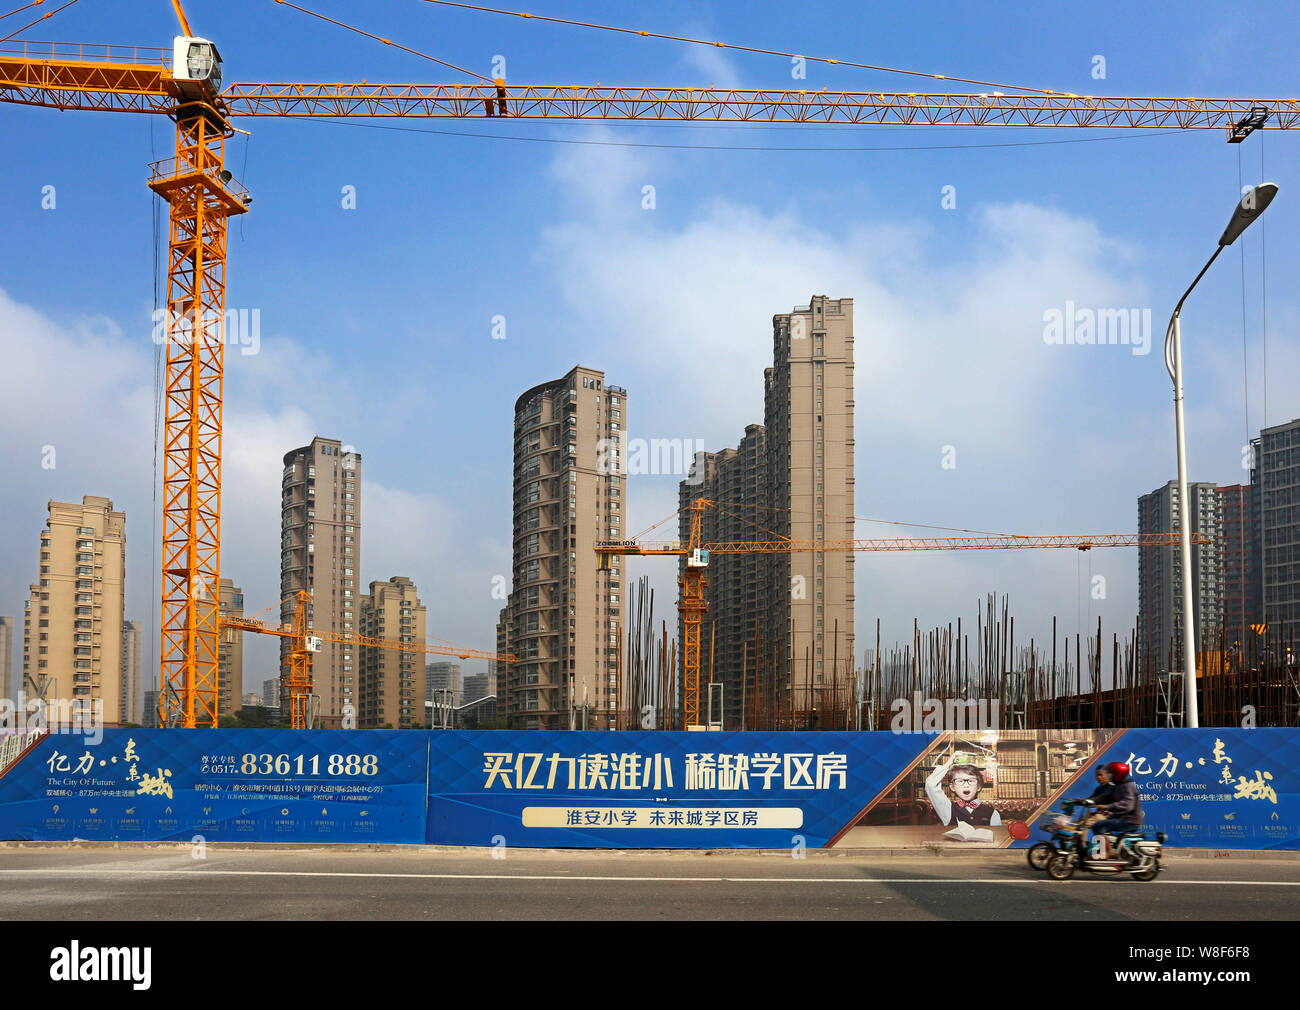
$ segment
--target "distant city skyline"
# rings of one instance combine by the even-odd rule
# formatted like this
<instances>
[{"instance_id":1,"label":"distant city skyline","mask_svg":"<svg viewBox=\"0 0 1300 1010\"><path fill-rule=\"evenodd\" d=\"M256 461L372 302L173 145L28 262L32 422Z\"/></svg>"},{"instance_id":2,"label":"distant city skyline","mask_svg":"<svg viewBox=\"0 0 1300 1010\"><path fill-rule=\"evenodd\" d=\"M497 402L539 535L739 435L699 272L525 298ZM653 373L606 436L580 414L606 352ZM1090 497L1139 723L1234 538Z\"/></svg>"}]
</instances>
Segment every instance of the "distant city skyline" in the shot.
<instances>
[{"instance_id":1,"label":"distant city skyline","mask_svg":"<svg viewBox=\"0 0 1300 1010\"><path fill-rule=\"evenodd\" d=\"M512 122L509 141L496 122L466 122L451 135L267 120L230 140L228 163L256 200L230 231L228 307L260 318L258 352L226 354L221 571L243 587L249 613L279 604L281 454L324 431L365 448L368 526L363 579L409 574L429 611L429 634L489 650L500 605L493 579L512 576L510 412L517 391L589 361L638 395L633 436L729 446L763 408L754 380L768 364L771 306L800 304L810 291L852 292L857 322L856 513L873 519L1022 533L1133 532L1135 499L1171 477L1175 455L1169 383L1158 349L1160 327L1221 232L1242 185L1275 175L1282 195L1202 281L1183 311L1190 472L1197 480L1243 484L1243 447L1261 430L1299 416L1296 276L1300 209L1289 180L1300 132L1263 130L1232 146L1220 131L874 127ZM24 157L0 165L9 240L0 247L0 334L16 352L0 380L0 511L16 532L0 539L0 614L18 616L34 571L25 531L39 526L47 502L103 493L128 515L127 612L143 624L142 685L156 683L158 572L154 492L151 203L140 168L171 141L164 124L142 116L77 116L10 106L6 134ZM1030 5L945 11L941 25L904 15L865 19L849 4L806 8L670 1L654 17L664 31L780 41L792 49L889 53L902 65L1095 95L1290 95L1298 36L1290 7L1168 11L1102 1L1045 19ZM1018 634L1046 638L1055 615L1071 633L1102 621L1122 634L1138 611L1136 550L858 558L857 635L880 619L885 643L973 612L985 591L1009 592ZM510 80L611 80L790 88L789 60L561 30L545 45L534 23L504 24L467 18L461 42L486 76L492 53L510 56ZM371 80L423 79L428 62L379 44L358 51L355 37L276 7L267 17L304 44L284 47L280 33L249 33L238 5L208 5L202 30L221 46L231 80L333 80L345 65ZM56 36L168 45L175 24L153 5L75 5L58 15ZM1151 315L1152 347L1050 344L1044 318L1069 306ZM627 509L634 532L675 513L679 475L633 479ZM810 63L799 88L898 88L896 76ZM625 576L651 578L661 619L674 621L672 565L630 560ZM245 668L259 679L279 669L276 641L245 635ZM80 270L66 269L71 247L113 248ZM914 528L858 523L858 535L905 535ZM573 17L602 20L595 0L574 0ZM89 143L104 153L91 172L77 171ZM1094 78L1094 54L1106 55L1107 78ZM1106 577L1106 598L1090 595L1094 575ZM990 45L1013 32L1023 46Z\"/></svg>"}]
</instances>

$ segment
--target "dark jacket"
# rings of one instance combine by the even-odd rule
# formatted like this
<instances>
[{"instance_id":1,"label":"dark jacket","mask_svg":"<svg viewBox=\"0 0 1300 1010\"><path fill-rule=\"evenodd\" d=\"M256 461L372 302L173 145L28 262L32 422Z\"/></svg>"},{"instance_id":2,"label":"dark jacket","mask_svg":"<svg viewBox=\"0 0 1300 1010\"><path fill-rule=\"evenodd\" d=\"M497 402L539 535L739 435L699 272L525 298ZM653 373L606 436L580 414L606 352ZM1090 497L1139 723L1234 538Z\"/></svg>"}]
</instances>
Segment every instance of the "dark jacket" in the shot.
<instances>
[{"instance_id":1,"label":"dark jacket","mask_svg":"<svg viewBox=\"0 0 1300 1010\"><path fill-rule=\"evenodd\" d=\"M1110 783L1101 783L1088 798L1090 800L1099 805L1108 803L1112 798L1114 789L1114 785Z\"/></svg>"},{"instance_id":2,"label":"dark jacket","mask_svg":"<svg viewBox=\"0 0 1300 1010\"><path fill-rule=\"evenodd\" d=\"M1142 823L1144 818L1137 784L1130 779L1113 784L1111 798L1105 804L1108 817L1120 820L1127 824L1137 825Z\"/></svg>"}]
</instances>

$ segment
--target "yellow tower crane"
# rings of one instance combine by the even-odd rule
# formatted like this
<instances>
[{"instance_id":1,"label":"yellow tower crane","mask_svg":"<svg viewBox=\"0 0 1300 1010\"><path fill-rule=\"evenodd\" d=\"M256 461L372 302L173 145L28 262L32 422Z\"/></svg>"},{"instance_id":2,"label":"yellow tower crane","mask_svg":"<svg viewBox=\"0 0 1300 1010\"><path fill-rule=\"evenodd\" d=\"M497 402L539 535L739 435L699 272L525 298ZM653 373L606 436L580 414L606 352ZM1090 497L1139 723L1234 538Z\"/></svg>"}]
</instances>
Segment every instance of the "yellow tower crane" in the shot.
<instances>
[{"instance_id":1,"label":"yellow tower crane","mask_svg":"<svg viewBox=\"0 0 1300 1010\"><path fill-rule=\"evenodd\" d=\"M220 627L229 633L248 632L276 636L290 640L291 646L284 678L290 702L290 726L296 729L309 728L309 706L313 684L312 674L313 658L323 642L351 645L363 648L379 648L407 653L454 656L463 659L480 659L503 662L516 662L515 655L481 651L449 644L433 645L355 634L343 634L313 630L307 625L307 609L311 599L310 592L300 591L293 597L296 602L293 620L284 626L273 626L253 618L221 618Z\"/></svg>"},{"instance_id":2,"label":"yellow tower crane","mask_svg":"<svg viewBox=\"0 0 1300 1010\"><path fill-rule=\"evenodd\" d=\"M444 84L298 83L223 83L221 57L215 42L194 34L179 0L172 0L182 34L167 48L17 41L15 35L59 12L63 6L0 39L0 101L59 109L162 115L176 122L175 157L152 166L148 185L169 204L160 653L162 725L217 726L223 368L228 219L248 211L252 196L225 170L225 145L238 119L323 117L590 120L1074 128L1224 130L1234 142L1256 129L1293 129L1300 124L1300 103L1295 99L1259 99L1089 96L1039 89L1000 87L1021 92L919 92L621 87L594 85L511 85L464 71L477 82ZM457 70L453 65L300 7L277 0L288 7ZM694 43L702 41L599 25L581 27ZM945 83L989 84L935 74L914 74ZM820 62L876 70L893 69L824 58ZM730 46L759 54L776 51ZM560 20L523 14L537 22Z\"/></svg>"}]
</instances>

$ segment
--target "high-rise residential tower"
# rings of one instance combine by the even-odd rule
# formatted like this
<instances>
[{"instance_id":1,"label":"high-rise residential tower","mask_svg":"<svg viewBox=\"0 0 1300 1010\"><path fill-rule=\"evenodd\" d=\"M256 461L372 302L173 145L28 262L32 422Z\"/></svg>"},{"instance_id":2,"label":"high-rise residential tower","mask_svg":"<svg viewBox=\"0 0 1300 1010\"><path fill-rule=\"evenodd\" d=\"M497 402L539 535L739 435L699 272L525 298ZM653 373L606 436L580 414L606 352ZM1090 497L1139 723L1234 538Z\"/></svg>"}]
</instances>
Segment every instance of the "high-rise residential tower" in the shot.
<instances>
[{"instance_id":1,"label":"high-rise residential tower","mask_svg":"<svg viewBox=\"0 0 1300 1010\"><path fill-rule=\"evenodd\" d=\"M114 510L109 498L87 495L80 504L49 501L47 525L40 535L39 582L31 586L25 607L23 668L26 694L31 697L43 692L47 700L59 699L101 701L103 725L112 726L123 723L124 699L122 687L122 641L124 618L125 514Z\"/></svg>"},{"instance_id":2,"label":"high-rise residential tower","mask_svg":"<svg viewBox=\"0 0 1300 1010\"><path fill-rule=\"evenodd\" d=\"M705 538L724 541L786 538L805 542L853 538L854 481L853 300L814 296L809 304L773 317L774 365L764 371L765 425L749 425L737 449L696 455L697 472L679 486L679 502L683 508L699 496L725 502L725 508L705 510ZM709 560L705 598L709 606L701 636L701 718L707 714L708 653L712 647L714 681L724 683L725 728L752 726L752 716L742 717L741 702L752 698L758 670L774 670L775 684L764 685L766 704L795 709L807 719L836 678L847 684L854 668L854 555L846 550L760 554L715 555ZM688 536L690 521L683 519L679 535Z\"/></svg>"},{"instance_id":3,"label":"high-rise residential tower","mask_svg":"<svg viewBox=\"0 0 1300 1010\"><path fill-rule=\"evenodd\" d=\"M605 383L603 372L578 365L563 377L528 389L516 401L514 423L513 589L506 608L505 642L520 662L498 665L498 687L511 728L568 729L572 718L580 726L585 705L587 728L605 728L612 724L616 688L617 646L622 627L622 559L613 557L609 571L599 571L592 545L597 540L622 538L625 532L627 391Z\"/></svg>"},{"instance_id":4,"label":"high-rise residential tower","mask_svg":"<svg viewBox=\"0 0 1300 1010\"><path fill-rule=\"evenodd\" d=\"M16 702L21 685L13 674L13 666L12 662L14 619L10 617L0 617L0 693L0 697Z\"/></svg>"},{"instance_id":5,"label":"high-rise residential tower","mask_svg":"<svg viewBox=\"0 0 1300 1010\"><path fill-rule=\"evenodd\" d=\"M1139 547L1139 658L1143 663L1149 660L1155 673L1183 670L1183 597L1181 551L1177 541L1163 546ZM1191 532L1209 537L1210 544L1192 546L1192 563L1195 592L1193 617L1199 652L1218 631L1223 618L1222 543L1222 501L1213 482L1189 482ZM1176 480L1138 499L1138 534L1176 533L1181 527L1181 508Z\"/></svg>"},{"instance_id":6,"label":"high-rise residential tower","mask_svg":"<svg viewBox=\"0 0 1300 1010\"><path fill-rule=\"evenodd\" d=\"M357 715L359 728L413 729L425 727L426 672L422 652L365 646L360 649L359 703ZM423 649L426 639L426 607L420 603L415 585L408 577L394 576L385 582L371 581L369 595L360 599L360 633L367 637L388 639Z\"/></svg>"},{"instance_id":7,"label":"high-rise residential tower","mask_svg":"<svg viewBox=\"0 0 1300 1010\"><path fill-rule=\"evenodd\" d=\"M465 705L471 704L493 693L491 682L491 675L487 673L465 675L462 682L462 694L460 704Z\"/></svg>"},{"instance_id":8,"label":"high-rise residential tower","mask_svg":"<svg viewBox=\"0 0 1300 1010\"><path fill-rule=\"evenodd\" d=\"M270 708L278 709L280 696L280 680L278 677L264 680L262 690L263 705Z\"/></svg>"},{"instance_id":9,"label":"high-rise residential tower","mask_svg":"<svg viewBox=\"0 0 1300 1010\"><path fill-rule=\"evenodd\" d=\"M1222 617L1228 638L1226 645L1244 647L1253 633L1250 628L1262 619L1260 601L1261 585L1258 562L1259 515L1254 485L1216 486L1219 507L1221 538L1219 555L1222 565Z\"/></svg>"},{"instance_id":10,"label":"high-rise residential tower","mask_svg":"<svg viewBox=\"0 0 1300 1010\"><path fill-rule=\"evenodd\" d=\"M772 554L714 554L708 564L704 594L707 607L701 631L700 719L720 719L727 730L741 727L742 703L752 692L752 672L759 667L758 651L763 648L763 624L769 604L768 567ZM697 453L692 473L679 486L679 538L689 540L691 521L689 506L698 498L726 503L722 508L709 508L704 511L702 534L706 542L750 541L767 537L771 514L768 504L765 427L751 423L736 449ZM708 683L722 684L722 711L710 710ZM686 640L679 614L678 642Z\"/></svg>"},{"instance_id":11,"label":"high-rise residential tower","mask_svg":"<svg viewBox=\"0 0 1300 1010\"><path fill-rule=\"evenodd\" d=\"M815 541L854 538L854 336L852 300L813 296L809 304L773 317L774 366L765 372L765 418L768 494L772 531L789 539ZM817 707L819 690L830 687L837 662L840 685L850 680L854 666L855 557L852 551L779 553L771 556L768 622L774 654L787 664L796 710Z\"/></svg>"},{"instance_id":12,"label":"high-rise residential tower","mask_svg":"<svg viewBox=\"0 0 1300 1010\"><path fill-rule=\"evenodd\" d=\"M1263 619L1271 630L1294 627L1300 619L1300 418L1285 423L1262 429L1259 438L1253 441L1255 467L1252 472L1260 523L1260 537L1258 545L1259 575L1263 597Z\"/></svg>"},{"instance_id":13,"label":"high-rise residential tower","mask_svg":"<svg viewBox=\"0 0 1300 1010\"><path fill-rule=\"evenodd\" d=\"M138 621L128 620L123 623L122 641L121 678L123 696L122 721L137 724L142 723L142 698L140 678L141 668L143 633L142 623Z\"/></svg>"},{"instance_id":14,"label":"high-rise residential tower","mask_svg":"<svg viewBox=\"0 0 1300 1010\"><path fill-rule=\"evenodd\" d=\"M219 640L218 669L218 711L220 716L232 716L242 706L243 684L243 632L222 630ZM242 588L235 586L231 579L221 578L220 583L219 613L221 618L241 618L245 615Z\"/></svg>"},{"instance_id":15,"label":"high-rise residential tower","mask_svg":"<svg viewBox=\"0 0 1300 1010\"><path fill-rule=\"evenodd\" d=\"M293 595L304 589L312 594L306 616L310 628L340 635L357 632L359 625L361 534L361 455L337 440L317 437L308 445L285 454L282 481L281 623L292 623L297 603ZM319 727L341 729L345 706L355 708L359 653L354 645L325 642L313 660L313 693L319 700ZM280 709L287 714L291 707L282 680ZM287 661L288 639L281 639L282 670Z\"/></svg>"},{"instance_id":16,"label":"high-rise residential tower","mask_svg":"<svg viewBox=\"0 0 1300 1010\"><path fill-rule=\"evenodd\" d=\"M449 703L454 706L461 705L462 685L462 669L460 664L447 661L435 661L426 664L426 701L437 701L443 704ZM436 699L434 692L443 692ZM451 692L449 697L445 692Z\"/></svg>"},{"instance_id":17,"label":"high-rise residential tower","mask_svg":"<svg viewBox=\"0 0 1300 1010\"><path fill-rule=\"evenodd\" d=\"M496 653L503 656L510 654L509 643L509 609L508 605L500 609L496 629ZM503 660L490 660L488 666L489 673L495 680L498 676L503 684L505 683L507 668L510 664Z\"/></svg>"}]
</instances>

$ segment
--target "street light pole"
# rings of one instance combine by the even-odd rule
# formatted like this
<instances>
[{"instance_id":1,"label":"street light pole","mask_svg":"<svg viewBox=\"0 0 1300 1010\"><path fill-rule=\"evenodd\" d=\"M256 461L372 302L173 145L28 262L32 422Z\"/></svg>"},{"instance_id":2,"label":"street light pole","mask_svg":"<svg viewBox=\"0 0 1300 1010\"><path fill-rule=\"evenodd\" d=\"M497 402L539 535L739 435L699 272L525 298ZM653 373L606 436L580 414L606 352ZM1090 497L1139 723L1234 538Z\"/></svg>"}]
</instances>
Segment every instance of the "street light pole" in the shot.
<instances>
[{"instance_id":1,"label":"street light pole","mask_svg":"<svg viewBox=\"0 0 1300 1010\"><path fill-rule=\"evenodd\" d=\"M1165 347L1165 363L1174 387L1178 472L1178 491L1181 514L1179 526L1183 597L1184 709L1184 727L1199 727L1197 692L1194 614L1195 591L1190 540L1192 505L1188 499L1182 368L1180 316L1184 302L1224 248L1230 245L1267 207L1277 192L1277 185L1267 181L1247 190L1238 204L1216 250L1178 301L1168 326Z\"/></svg>"}]
</instances>

